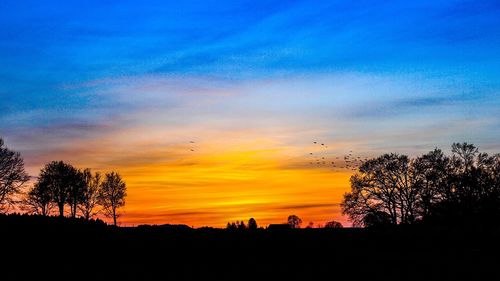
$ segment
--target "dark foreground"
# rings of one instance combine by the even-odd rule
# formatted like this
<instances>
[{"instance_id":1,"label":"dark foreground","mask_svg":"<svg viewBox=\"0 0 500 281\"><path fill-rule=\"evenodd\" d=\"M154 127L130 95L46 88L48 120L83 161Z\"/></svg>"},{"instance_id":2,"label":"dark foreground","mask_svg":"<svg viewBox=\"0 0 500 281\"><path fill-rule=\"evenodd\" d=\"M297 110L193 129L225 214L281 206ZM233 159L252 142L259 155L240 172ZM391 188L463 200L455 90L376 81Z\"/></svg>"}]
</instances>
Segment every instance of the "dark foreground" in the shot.
<instances>
[{"instance_id":1,"label":"dark foreground","mask_svg":"<svg viewBox=\"0 0 500 281\"><path fill-rule=\"evenodd\" d=\"M253 231L232 231L205 229L123 228L116 228L97 223L87 223L79 221L13 216L0 216L0 276L1 280L211 280L442 280L500 280L500 235L498 230L478 228L462 229L418 227L379 230L373 229L311 229L276 231L259 230Z\"/></svg>"}]
</instances>

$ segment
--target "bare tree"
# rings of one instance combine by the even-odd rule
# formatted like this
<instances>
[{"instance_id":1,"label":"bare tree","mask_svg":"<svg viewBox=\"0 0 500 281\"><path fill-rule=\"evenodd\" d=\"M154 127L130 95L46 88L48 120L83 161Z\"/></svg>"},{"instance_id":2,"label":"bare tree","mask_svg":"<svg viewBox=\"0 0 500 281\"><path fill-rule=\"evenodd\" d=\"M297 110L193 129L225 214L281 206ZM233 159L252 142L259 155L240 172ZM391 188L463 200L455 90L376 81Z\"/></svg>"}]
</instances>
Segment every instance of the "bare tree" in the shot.
<instances>
[{"instance_id":1,"label":"bare tree","mask_svg":"<svg viewBox=\"0 0 500 281\"><path fill-rule=\"evenodd\" d=\"M79 208L84 218L88 220L94 216L99 212L95 210L98 204L99 198L99 194L102 182L101 174L97 171L94 175L90 169L85 169L82 173L83 179L85 184L83 189L81 201L79 205Z\"/></svg>"},{"instance_id":2,"label":"bare tree","mask_svg":"<svg viewBox=\"0 0 500 281\"><path fill-rule=\"evenodd\" d=\"M68 181L68 196L67 200L70 207L70 217L75 218L77 214L79 208L78 207L84 199L85 183L82 172L75 169L74 172L69 175Z\"/></svg>"},{"instance_id":3,"label":"bare tree","mask_svg":"<svg viewBox=\"0 0 500 281\"><path fill-rule=\"evenodd\" d=\"M24 166L24 162L19 153L10 150L4 146L4 141L0 137L0 212L9 209L7 208L13 204L13 196L18 193L25 183L29 181L29 175L25 171Z\"/></svg>"},{"instance_id":4,"label":"bare tree","mask_svg":"<svg viewBox=\"0 0 500 281\"><path fill-rule=\"evenodd\" d=\"M118 215L117 210L125 205L126 189L126 185L119 174L114 172L106 174L99 193L99 203L103 208L104 214L108 217L113 218L113 222L116 227L117 224L117 219Z\"/></svg>"},{"instance_id":5,"label":"bare tree","mask_svg":"<svg viewBox=\"0 0 500 281\"><path fill-rule=\"evenodd\" d=\"M359 172L351 177L351 191L345 194L342 204L342 210L344 214L348 215L354 226L360 226L396 224L411 224L418 220L425 220L429 218L433 221L459 222L464 223L468 220L475 222L480 221L490 223L500 216L500 155L489 156L485 153L481 153L474 145L466 143L453 143L452 148L452 156L446 156L441 150L437 149L411 160L407 156L394 154L386 154L366 162L359 168Z\"/></svg>"},{"instance_id":6,"label":"bare tree","mask_svg":"<svg viewBox=\"0 0 500 281\"><path fill-rule=\"evenodd\" d=\"M52 195L49 186L43 183L37 182L27 193L22 203L22 209L30 213L33 213L45 216L49 214L53 206L52 199Z\"/></svg>"},{"instance_id":7,"label":"bare tree","mask_svg":"<svg viewBox=\"0 0 500 281\"><path fill-rule=\"evenodd\" d=\"M300 228L302 221L298 216L294 215L290 215L287 220L287 222L290 226L290 227L295 229L296 228Z\"/></svg>"},{"instance_id":8,"label":"bare tree","mask_svg":"<svg viewBox=\"0 0 500 281\"><path fill-rule=\"evenodd\" d=\"M430 216L432 212L432 208L439 202L450 196L450 192L448 190L450 166L450 159L439 149L434 149L434 150L415 159L413 163L413 171L416 177L416 181L415 182L418 190L418 211L422 219Z\"/></svg>"},{"instance_id":9,"label":"bare tree","mask_svg":"<svg viewBox=\"0 0 500 281\"><path fill-rule=\"evenodd\" d=\"M348 215L354 223L362 223L364 214L378 212L385 212L390 216L392 224L405 223L412 223L416 217L416 212L418 195L418 191L415 187L415 178L410 169L410 161L408 157L404 155L392 154L386 154L377 158L369 160L360 167L359 173L351 177L351 192L345 195L342 205L343 213Z\"/></svg>"}]
</instances>

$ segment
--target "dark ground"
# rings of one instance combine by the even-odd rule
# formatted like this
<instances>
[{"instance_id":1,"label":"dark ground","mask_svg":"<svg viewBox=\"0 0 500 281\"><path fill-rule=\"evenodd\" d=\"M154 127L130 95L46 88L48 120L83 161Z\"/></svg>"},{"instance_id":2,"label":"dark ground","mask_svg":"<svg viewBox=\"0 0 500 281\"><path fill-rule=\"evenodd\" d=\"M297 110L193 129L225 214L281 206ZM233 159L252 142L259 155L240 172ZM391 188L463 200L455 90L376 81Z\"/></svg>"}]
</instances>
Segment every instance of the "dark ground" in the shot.
<instances>
[{"instance_id":1,"label":"dark ground","mask_svg":"<svg viewBox=\"0 0 500 281\"><path fill-rule=\"evenodd\" d=\"M0 216L0 239L1 243L0 280L218 280L448 280L500 280L500 231L475 227L469 229L425 227L382 229L310 229L271 231L266 230L246 231L231 231L208 229L188 230L175 230L156 227L138 228L116 228L97 223L87 223L77 220L20 216Z\"/></svg>"}]
</instances>

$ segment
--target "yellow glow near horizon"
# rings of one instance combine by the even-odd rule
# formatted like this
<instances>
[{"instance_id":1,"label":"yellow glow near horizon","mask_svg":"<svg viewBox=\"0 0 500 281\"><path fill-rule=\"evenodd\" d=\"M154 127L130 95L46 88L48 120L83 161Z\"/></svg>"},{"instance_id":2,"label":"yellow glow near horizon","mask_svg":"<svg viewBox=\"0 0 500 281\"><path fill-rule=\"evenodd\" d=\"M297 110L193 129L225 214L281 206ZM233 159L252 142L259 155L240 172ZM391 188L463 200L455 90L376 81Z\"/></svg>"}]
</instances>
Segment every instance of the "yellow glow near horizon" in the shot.
<instances>
[{"instance_id":1,"label":"yellow glow near horizon","mask_svg":"<svg viewBox=\"0 0 500 281\"><path fill-rule=\"evenodd\" d=\"M305 223L312 221L319 223L334 219L344 221L339 212L338 204L341 200L342 194L347 190L350 173L307 167L287 167L283 150L263 149L252 149L239 146L227 149L221 149L216 153L195 152L184 155L182 160L159 163L149 166L123 168L122 173L129 186L129 194L123 222L127 224L152 223L183 223L195 226L224 226L228 221L243 220L253 217L261 224L284 222L289 214L295 214L303 218Z\"/></svg>"},{"instance_id":2,"label":"yellow glow near horizon","mask_svg":"<svg viewBox=\"0 0 500 281\"><path fill-rule=\"evenodd\" d=\"M165 137L163 133L145 135L132 131L114 133L102 138L72 143L72 148L59 155L51 155L52 158L65 160L79 168L89 167L96 171L104 172L113 170L119 172L127 183L128 193L120 222L124 225L151 224L185 224L196 227L205 226L223 227L228 222L238 220L246 221L251 217L255 218L260 225L285 222L289 214L295 214L302 218L305 226L310 222L323 225L326 221L335 220L348 224L345 218L341 216L339 205L343 194L348 190L350 173L346 171L335 171L328 165L310 165L309 152L314 147L293 146L282 143L273 138L261 138L251 133L242 134L238 132L216 136L206 134L198 140L192 143L183 136L171 135L168 143L161 143ZM128 138L119 138L123 134L127 134Z\"/></svg>"}]
</instances>

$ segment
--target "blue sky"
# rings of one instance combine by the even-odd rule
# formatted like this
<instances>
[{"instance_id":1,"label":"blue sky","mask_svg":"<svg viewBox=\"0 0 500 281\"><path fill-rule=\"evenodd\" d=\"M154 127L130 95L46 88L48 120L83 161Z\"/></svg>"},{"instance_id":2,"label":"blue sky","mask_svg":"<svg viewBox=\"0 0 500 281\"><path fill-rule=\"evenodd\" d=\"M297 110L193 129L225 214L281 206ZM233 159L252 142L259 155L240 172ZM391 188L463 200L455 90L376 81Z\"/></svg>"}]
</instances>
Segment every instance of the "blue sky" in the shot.
<instances>
[{"instance_id":1,"label":"blue sky","mask_svg":"<svg viewBox=\"0 0 500 281\"><path fill-rule=\"evenodd\" d=\"M252 97L252 105L257 113L262 108L277 112L289 110L278 101L292 95L290 102L296 101L295 109L304 115L331 108L343 116L337 116L339 122L365 122L369 124L375 119L399 123L428 122L441 113L451 118L488 122L488 128L498 131L498 123L493 120L498 115L500 48L500 4L496 1L403 1L152 1L140 4L136 1L43 1L1 1L0 6L0 62L1 128L5 137L16 137L19 130L60 128L75 125L75 130L96 128L106 119L129 112L140 112L159 105L173 107L189 102L184 93L196 89L232 91L253 84L272 83L277 94L271 99ZM494 131L468 136L465 127L447 135L449 142L463 138L491 145L499 135ZM157 81L157 92L145 93L130 91L145 81ZM335 82L349 76L347 94L335 94ZM295 82L308 98L301 100L287 86ZM316 118L320 122L325 118L335 117L333 113ZM342 96L342 100L330 105L336 96ZM232 107L230 103L220 103L221 108ZM116 91L127 92L127 97Z\"/></svg>"}]
</instances>

